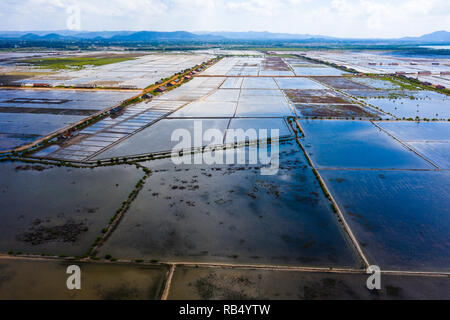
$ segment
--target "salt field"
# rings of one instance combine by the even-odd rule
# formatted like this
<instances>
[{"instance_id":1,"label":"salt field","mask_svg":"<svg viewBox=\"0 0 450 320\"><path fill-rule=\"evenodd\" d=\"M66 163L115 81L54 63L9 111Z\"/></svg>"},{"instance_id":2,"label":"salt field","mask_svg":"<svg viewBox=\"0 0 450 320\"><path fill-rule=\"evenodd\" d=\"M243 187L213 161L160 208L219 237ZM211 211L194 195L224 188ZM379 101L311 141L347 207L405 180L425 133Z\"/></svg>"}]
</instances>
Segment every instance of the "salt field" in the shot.
<instances>
[{"instance_id":1,"label":"salt field","mask_svg":"<svg viewBox=\"0 0 450 320\"><path fill-rule=\"evenodd\" d=\"M174 166L169 159L144 164L154 172L117 230L101 250L101 254L110 254L116 257L153 259L171 261L233 262L265 264L331 266L337 267L356 266L360 264L352 246L341 229L311 170L295 142L287 142L280 145L280 169L277 175L263 177L253 165L223 166L192 165Z\"/></svg>"},{"instance_id":2,"label":"salt field","mask_svg":"<svg viewBox=\"0 0 450 320\"><path fill-rule=\"evenodd\" d=\"M448 298L448 277L450 273L449 218L450 122L448 95L384 75L360 75L335 65L359 66L363 70L390 72L408 64L390 65L394 58L378 55L384 65L368 65L373 56L325 51L290 52L281 54L256 51L208 49L169 53L141 53L119 62L76 69L42 70L31 78L7 78L22 84L41 82L42 88L0 88L0 194L2 223L0 230L0 298L89 299L412 299ZM89 284L82 293L63 291L56 284L64 278L68 262L79 262ZM366 288L366 269L373 264L382 269L382 285L376 296ZM6 59L6 68L32 68L9 61L41 57L13 55ZM64 128L66 133L33 148L24 147ZM28 271L38 267L43 278L55 274L54 280L47 284ZM228 55L209 62L195 70L186 70L222 54ZM85 121L97 113L121 105L90 122ZM321 64L318 59L332 61L337 65ZM421 71L422 64L406 66ZM24 286L32 280L37 288ZM69 57L83 54L67 53Z\"/></svg>"},{"instance_id":3,"label":"salt field","mask_svg":"<svg viewBox=\"0 0 450 320\"><path fill-rule=\"evenodd\" d=\"M134 185L144 174L142 170L132 166L121 166L90 169L86 168L67 168L47 165L31 164L15 162L0 163L1 176L0 187L0 196L2 204L0 211L3 222L1 226L0 247L0 253L19 252L37 254L51 254L80 256L86 254L98 235L109 220L111 215L132 190ZM113 199L107 199L102 196L102 192L107 192Z\"/></svg>"},{"instance_id":4,"label":"salt field","mask_svg":"<svg viewBox=\"0 0 450 320\"><path fill-rule=\"evenodd\" d=\"M19 90L0 90L0 150L8 150L31 142L39 138L70 125L78 122L102 110L120 103L136 94L136 92L108 91L48 90L43 90L21 89Z\"/></svg>"},{"instance_id":5,"label":"salt field","mask_svg":"<svg viewBox=\"0 0 450 320\"><path fill-rule=\"evenodd\" d=\"M339 205L343 210L351 227L363 248L371 260L383 269L412 270L449 270L449 253L450 247L447 241L450 235L450 221L447 217L449 194L447 186L450 178L448 172L358 171L325 170L320 173L325 177L326 182Z\"/></svg>"}]
</instances>

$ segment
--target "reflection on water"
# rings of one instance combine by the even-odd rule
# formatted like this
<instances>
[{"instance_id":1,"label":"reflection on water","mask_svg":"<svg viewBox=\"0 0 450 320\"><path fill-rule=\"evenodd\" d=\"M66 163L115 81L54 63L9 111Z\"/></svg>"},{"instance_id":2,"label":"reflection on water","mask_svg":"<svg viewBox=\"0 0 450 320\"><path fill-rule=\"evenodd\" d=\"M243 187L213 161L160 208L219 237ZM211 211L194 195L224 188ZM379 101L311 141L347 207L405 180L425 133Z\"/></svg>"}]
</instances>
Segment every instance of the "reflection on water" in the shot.
<instances>
[{"instance_id":1,"label":"reflection on water","mask_svg":"<svg viewBox=\"0 0 450 320\"><path fill-rule=\"evenodd\" d=\"M126 300L128 299L137 300L160 299L164 282L164 276L167 271L165 267L147 266L116 265L97 263L64 262L50 261L23 260L0 259L0 299L15 299L46 300L61 299L65 300L84 299ZM78 265L81 270L81 290L68 290L66 284L69 275L65 272L69 265Z\"/></svg>"},{"instance_id":2,"label":"reflection on water","mask_svg":"<svg viewBox=\"0 0 450 320\"><path fill-rule=\"evenodd\" d=\"M217 261L331 266L349 266L356 267L360 265L352 246L338 224L330 203L326 198L298 146L292 141L280 145L280 168L277 175L261 176L259 165L172 165L170 159L145 163L153 171L145 185L112 236L101 250L103 255L108 253L118 257L184 261Z\"/></svg>"},{"instance_id":3,"label":"reflection on water","mask_svg":"<svg viewBox=\"0 0 450 320\"><path fill-rule=\"evenodd\" d=\"M450 205L450 192L448 188L450 184L450 172L438 171L344 171L324 170L321 171L331 192L346 216L347 221L371 262L384 269L441 270L450 271Z\"/></svg>"},{"instance_id":4,"label":"reflection on water","mask_svg":"<svg viewBox=\"0 0 450 320\"><path fill-rule=\"evenodd\" d=\"M10 251L17 252L40 254L51 254L84 255L101 232L120 205L126 199L136 183L144 174L142 170L132 166L103 167L92 169L82 169L16 162L0 163L0 214L2 221L0 225L0 251L5 253Z\"/></svg>"}]
</instances>

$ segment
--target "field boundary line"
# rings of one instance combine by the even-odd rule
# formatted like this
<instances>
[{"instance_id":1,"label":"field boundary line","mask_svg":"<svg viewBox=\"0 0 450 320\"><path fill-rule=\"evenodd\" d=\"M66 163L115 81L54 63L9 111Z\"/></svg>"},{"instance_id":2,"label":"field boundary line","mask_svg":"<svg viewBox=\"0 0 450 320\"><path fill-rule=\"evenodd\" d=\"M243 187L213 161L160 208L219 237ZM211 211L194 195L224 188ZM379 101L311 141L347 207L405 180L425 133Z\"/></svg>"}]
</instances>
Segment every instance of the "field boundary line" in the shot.
<instances>
[{"instance_id":1,"label":"field boundary line","mask_svg":"<svg viewBox=\"0 0 450 320\"><path fill-rule=\"evenodd\" d=\"M351 229L346 221L340 208L328 188L318 170L313 166L313 162L304 148L301 143L300 139L296 139L306 158L310 164L317 179L321 185L325 190L325 194L336 210L336 215L337 213L339 219L342 223L345 230L350 238L351 241L355 247L366 269L370 264ZM301 131L305 131L301 127L300 127ZM300 125L297 121L296 124Z\"/></svg>"},{"instance_id":2,"label":"field boundary line","mask_svg":"<svg viewBox=\"0 0 450 320\"><path fill-rule=\"evenodd\" d=\"M174 264L172 265L171 265L169 270L168 271L166 280L164 290L161 296L161 300L167 300L169 295L171 285L173 277L174 271L175 273L176 265Z\"/></svg>"},{"instance_id":3,"label":"field boundary line","mask_svg":"<svg viewBox=\"0 0 450 320\"><path fill-rule=\"evenodd\" d=\"M420 153L404 142L383 128L373 121L370 121L373 125L391 137L409 150L413 152L424 160L431 164L433 166L437 169L440 170L441 168L433 162Z\"/></svg>"},{"instance_id":4,"label":"field boundary line","mask_svg":"<svg viewBox=\"0 0 450 320\"><path fill-rule=\"evenodd\" d=\"M119 259L115 261L95 260L86 258L82 259L54 257L34 255L11 256L4 254L0 254L0 261L5 260L30 261L65 262L77 263L75 262L87 263L117 265L150 266L162 266L169 267L173 266L180 267L184 266L194 268L198 267L211 268L249 269L254 270L290 271L293 272L315 272L330 273L353 274L366 274L366 270L362 269L352 268L315 267L276 265L255 264L235 263L225 263L203 262L187 261L145 262L145 261L137 263L136 260L131 260ZM450 272L444 271L435 271L391 270L381 270L381 274L388 274L406 276L420 276L449 277Z\"/></svg>"}]
</instances>

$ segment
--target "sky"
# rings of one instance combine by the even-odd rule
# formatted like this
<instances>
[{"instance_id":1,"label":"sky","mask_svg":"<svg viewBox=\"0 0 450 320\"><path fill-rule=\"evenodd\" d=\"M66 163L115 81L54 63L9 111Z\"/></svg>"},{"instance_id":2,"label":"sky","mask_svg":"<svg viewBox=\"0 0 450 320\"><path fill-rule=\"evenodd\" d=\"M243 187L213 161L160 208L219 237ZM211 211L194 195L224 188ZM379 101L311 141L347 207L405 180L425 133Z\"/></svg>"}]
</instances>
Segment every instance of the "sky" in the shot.
<instances>
[{"instance_id":1,"label":"sky","mask_svg":"<svg viewBox=\"0 0 450 320\"><path fill-rule=\"evenodd\" d=\"M405 36L416 36L440 30L450 31L450 0L282 0L18 0L0 0L0 30L5 31L56 30L73 29L85 31L127 30L134 31L148 30L157 31L262 31L360 38L393 38Z\"/></svg>"}]
</instances>

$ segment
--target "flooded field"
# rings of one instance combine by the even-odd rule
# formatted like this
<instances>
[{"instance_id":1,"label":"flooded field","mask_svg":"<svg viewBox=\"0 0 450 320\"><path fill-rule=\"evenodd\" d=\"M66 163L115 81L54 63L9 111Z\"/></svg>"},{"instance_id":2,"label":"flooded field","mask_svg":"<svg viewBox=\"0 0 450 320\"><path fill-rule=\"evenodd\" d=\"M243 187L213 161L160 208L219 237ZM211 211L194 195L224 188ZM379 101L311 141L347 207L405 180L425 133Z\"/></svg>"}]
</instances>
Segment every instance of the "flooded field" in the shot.
<instances>
[{"instance_id":1,"label":"flooded field","mask_svg":"<svg viewBox=\"0 0 450 320\"><path fill-rule=\"evenodd\" d=\"M237 106L237 102L228 102L224 101L220 102L212 101L198 101L192 103L185 107L175 112L168 117L173 118L198 117L233 117L236 111Z\"/></svg>"},{"instance_id":2,"label":"flooded field","mask_svg":"<svg viewBox=\"0 0 450 320\"><path fill-rule=\"evenodd\" d=\"M38 254L79 255L85 254L124 200L125 201L137 182L144 174L142 170L132 166L121 166L90 169L82 169L16 162L1 162L0 167L1 178L0 183L0 195L2 224L0 226L0 253L17 252Z\"/></svg>"},{"instance_id":3,"label":"flooded field","mask_svg":"<svg viewBox=\"0 0 450 320\"><path fill-rule=\"evenodd\" d=\"M450 169L450 123L446 122L397 122L379 122L378 125L404 142L431 161L441 169Z\"/></svg>"},{"instance_id":4,"label":"flooded field","mask_svg":"<svg viewBox=\"0 0 450 320\"><path fill-rule=\"evenodd\" d=\"M432 165L368 121L349 121L327 120L298 120L306 136L302 143L316 167L347 168L361 168L368 169L372 168L385 169L430 169L434 168Z\"/></svg>"},{"instance_id":5,"label":"flooded field","mask_svg":"<svg viewBox=\"0 0 450 320\"><path fill-rule=\"evenodd\" d=\"M0 162L0 252L9 256L0 257L0 298L61 299L158 299L167 297L163 292L168 271L175 269L169 292L169 299L425 299L449 297L448 277L407 276L405 271L450 272L450 230L449 209L450 129L448 121L405 121L409 118L447 119L448 98L441 94L377 76L354 76L342 70L303 59L298 53L258 53L253 57L240 49L230 54L176 87L167 88L81 129L70 138L52 143L30 154L34 162ZM39 79L43 84L117 88L113 90L84 89L6 90L0 101L0 151L30 142L142 92L124 88L144 88L161 79L210 59L220 50L209 49L197 52L148 54L144 53L125 61L102 65L40 73L34 78L6 79L26 83ZM89 252L90 257L82 264L84 290L74 293L65 288L67 257L83 256ZM366 288L365 259L385 270L397 270L401 275L382 275L382 290L370 291ZM196 146L219 146L211 152L182 152ZM176 149L182 158L156 158L164 156ZM231 141L251 143L231 148ZM323 56L332 57L336 52L323 52ZM283 142L270 145L278 136ZM94 168L75 168L79 165L88 165ZM396 65L382 66L395 71ZM242 132L233 138L233 129ZM59 262L48 255L61 256Z\"/></svg>"},{"instance_id":6,"label":"flooded field","mask_svg":"<svg viewBox=\"0 0 450 320\"><path fill-rule=\"evenodd\" d=\"M387 95L379 97L370 97L363 99L372 105L401 119L403 118L436 119L450 119L450 99L448 96L432 91L411 91L407 92L403 92L397 95L396 93L388 93Z\"/></svg>"},{"instance_id":7,"label":"flooded field","mask_svg":"<svg viewBox=\"0 0 450 320\"><path fill-rule=\"evenodd\" d=\"M245 131L251 129L253 129L259 132L259 130L267 130L267 135L271 138L271 130L278 130L279 137L283 137L292 136L291 132L288 128L284 119L278 118L235 118L231 120L228 128L237 130L241 129Z\"/></svg>"},{"instance_id":8,"label":"flooded field","mask_svg":"<svg viewBox=\"0 0 450 320\"><path fill-rule=\"evenodd\" d=\"M402 88L401 84L393 81L388 81L383 79L364 77L353 77L350 79L354 82L356 82L371 88L382 90L401 90Z\"/></svg>"},{"instance_id":9,"label":"flooded field","mask_svg":"<svg viewBox=\"0 0 450 320\"><path fill-rule=\"evenodd\" d=\"M15 299L40 300L153 300L159 299L163 289L165 274L167 270L166 267L107 264L99 263L89 263L49 261L0 259L0 299L17 300ZM67 277L66 268L71 265L79 265L82 274L81 283L81 290L68 290L66 285Z\"/></svg>"},{"instance_id":10,"label":"flooded field","mask_svg":"<svg viewBox=\"0 0 450 320\"><path fill-rule=\"evenodd\" d=\"M366 51L362 50L358 51L334 51L322 50L320 51L309 51L304 53L307 57L349 68L356 70L357 72L376 75L385 74L393 74L398 73L408 77L418 79L419 81L428 82L434 85L442 85L448 89L450 85L448 78L448 73L450 70L448 54L433 55L428 52L425 54L418 52L409 52L405 54L402 50L394 51ZM371 86L378 86L380 85L371 81L353 79L356 81ZM381 84L382 89L389 88L385 86Z\"/></svg>"},{"instance_id":11,"label":"flooded field","mask_svg":"<svg viewBox=\"0 0 450 320\"><path fill-rule=\"evenodd\" d=\"M146 163L152 174L114 233L101 249L100 255L110 254L119 258L140 258L167 261L192 261L321 266L359 267L360 263L350 242L338 223L329 201L325 197L311 170L295 142L286 142L280 146L280 169L276 175L262 176L257 165L173 165L170 160L159 160Z\"/></svg>"},{"instance_id":12,"label":"flooded field","mask_svg":"<svg viewBox=\"0 0 450 320\"><path fill-rule=\"evenodd\" d=\"M115 88L130 88L143 89L159 80L169 77L176 73L200 64L210 59L211 55L201 54L151 54L139 55L130 60L97 66L90 66L77 70L64 69L58 70L49 70L51 74L38 75L33 77L18 81L18 83L23 83L34 84L32 83L46 84L53 86L100 87ZM80 59L87 55L71 55L75 59ZM116 54L109 54L114 58Z\"/></svg>"},{"instance_id":13,"label":"flooded field","mask_svg":"<svg viewBox=\"0 0 450 320\"><path fill-rule=\"evenodd\" d=\"M321 67L311 67L305 66L299 67L295 65L293 65L293 69L296 75L299 76L340 76L344 74L347 74L347 72L337 69L323 66Z\"/></svg>"},{"instance_id":14,"label":"flooded field","mask_svg":"<svg viewBox=\"0 0 450 320\"><path fill-rule=\"evenodd\" d=\"M334 118L377 118L381 116L374 111L370 111L361 107L361 106L354 104L329 104L331 105L324 104L320 105L312 104L296 104L295 107L298 112L304 117Z\"/></svg>"},{"instance_id":15,"label":"flooded field","mask_svg":"<svg viewBox=\"0 0 450 320\"><path fill-rule=\"evenodd\" d=\"M407 142L411 146L421 154L435 163L439 168L444 169L450 169L450 142Z\"/></svg>"},{"instance_id":16,"label":"flooded field","mask_svg":"<svg viewBox=\"0 0 450 320\"><path fill-rule=\"evenodd\" d=\"M342 94L339 93L332 90L289 90L283 90L288 97L293 103L315 103L320 104L324 103L331 104L345 104L352 103L350 99Z\"/></svg>"},{"instance_id":17,"label":"flooded field","mask_svg":"<svg viewBox=\"0 0 450 320\"><path fill-rule=\"evenodd\" d=\"M245 78L242 85L242 89L265 89L269 90L271 89L275 90L278 89L277 83L275 82L273 78Z\"/></svg>"},{"instance_id":18,"label":"flooded field","mask_svg":"<svg viewBox=\"0 0 450 320\"><path fill-rule=\"evenodd\" d=\"M403 141L418 141L425 142L429 141L434 142L439 141L443 142L450 141L450 123L444 122L424 122L396 121L394 122L377 122L378 125L399 139Z\"/></svg>"},{"instance_id":19,"label":"flooded field","mask_svg":"<svg viewBox=\"0 0 450 320\"><path fill-rule=\"evenodd\" d=\"M33 141L40 137L44 136L79 121L108 107L114 106L136 94L136 92L102 91L48 90L22 90L0 90L0 150L8 150Z\"/></svg>"},{"instance_id":20,"label":"flooded field","mask_svg":"<svg viewBox=\"0 0 450 320\"><path fill-rule=\"evenodd\" d=\"M177 129L186 129L194 138L194 126L197 120L191 119L164 119L149 127L137 133L131 137L105 151L94 158L94 160L129 156L134 155L145 154L157 152L170 151L180 143L179 139L172 141L172 133ZM228 125L229 119L203 119L197 123L199 123L203 130L206 130L211 128L220 130L223 135ZM214 141L203 141L203 145L208 145ZM222 144L222 139L218 144ZM193 146L193 140L191 142Z\"/></svg>"},{"instance_id":21,"label":"flooded field","mask_svg":"<svg viewBox=\"0 0 450 320\"><path fill-rule=\"evenodd\" d=\"M322 86L322 85L307 78L276 78L276 80L280 89L306 89L304 90L310 89L317 90L322 89L326 89L326 87Z\"/></svg>"},{"instance_id":22,"label":"flooded field","mask_svg":"<svg viewBox=\"0 0 450 320\"><path fill-rule=\"evenodd\" d=\"M450 194L448 187L450 180L450 172L390 171L349 171L321 170L320 172L351 227L369 260L383 269L450 271L450 245L448 240L450 236L449 202Z\"/></svg>"},{"instance_id":23,"label":"flooded field","mask_svg":"<svg viewBox=\"0 0 450 320\"><path fill-rule=\"evenodd\" d=\"M369 89L369 87L365 85L355 82L348 78L344 77L315 77L314 79L319 82L337 89L359 89L363 90L365 89Z\"/></svg>"},{"instance_id":24,"label":"flooded field","mask_svg":"<svg viewBox=\"0 0 450 320\"><path fill-rule=\"evenodd\" d=\"M402 276L382 275L382 290L370 291L366 288L367 275L363 274L348 274L290 271L276 271L249 269L201 268L177 267L172 282L169 299L178 300L188 299L203 300L252 300L256 299L269 300L311 300L334 299L360 299L365 300L394 299L448 299L450 295L450 283L447 279L439 277Z\"/></svg>"}]
</instances>

